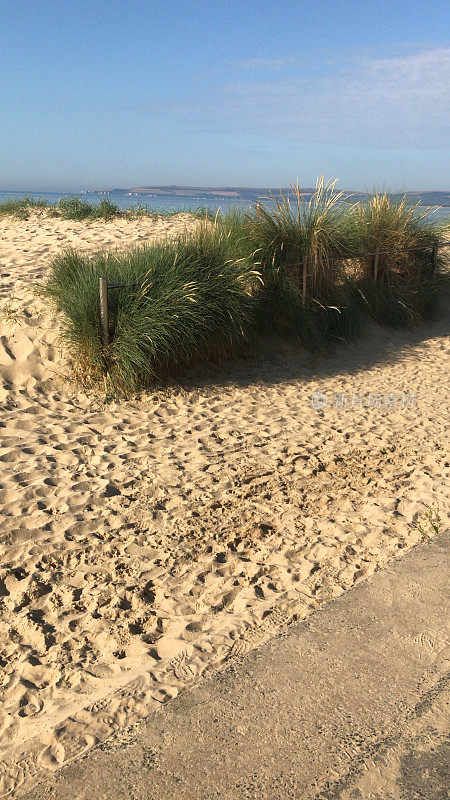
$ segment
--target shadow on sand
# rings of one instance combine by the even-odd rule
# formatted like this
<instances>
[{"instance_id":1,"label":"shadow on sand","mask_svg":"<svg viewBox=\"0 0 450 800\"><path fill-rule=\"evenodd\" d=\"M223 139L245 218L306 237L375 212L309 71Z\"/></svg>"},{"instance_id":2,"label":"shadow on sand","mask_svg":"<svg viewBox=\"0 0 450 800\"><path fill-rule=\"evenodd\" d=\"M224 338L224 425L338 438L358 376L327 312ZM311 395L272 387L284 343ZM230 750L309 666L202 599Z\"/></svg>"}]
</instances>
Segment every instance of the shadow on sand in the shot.
<instances>
[{"instance_id":1,"label":"shadow on sand","mask_svg":"<svg viewBox=\"0 0 450 800\"><path fill-rule=\"evenodd\" d=\"M201 365L182 374L166 388L191 391L212 386L244 386L258 384L268 385L283 382L332 377L336 375L354 375L361 371L385 364L394 364L405 358L410 350L423 345L430 339L448 337L450 330L450 304L446 302L439 318L431 323L424 323L410 329L384 328L369 322L361 336L326 355L313 355L294 342L277 337L261 338L248 355L227 363Z\"/></svg>"}]
</instances>

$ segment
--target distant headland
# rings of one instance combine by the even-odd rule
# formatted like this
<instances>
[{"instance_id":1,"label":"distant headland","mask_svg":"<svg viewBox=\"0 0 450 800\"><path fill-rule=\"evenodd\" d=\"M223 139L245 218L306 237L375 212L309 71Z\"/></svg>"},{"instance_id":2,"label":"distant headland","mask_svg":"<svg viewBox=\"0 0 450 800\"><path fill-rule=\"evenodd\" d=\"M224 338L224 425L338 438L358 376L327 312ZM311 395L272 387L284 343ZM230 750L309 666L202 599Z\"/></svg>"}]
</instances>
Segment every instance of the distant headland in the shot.
<instances>
[{"instance_id":1,"label":"distant headland","mask_svg":"<svg viewBox=\"0 0 450 800\"><path fill-rule=\"evenodd\" d=\"M133 196L190 197L195 198L234 199L238 202L254 202L267 198L273 193L276 197L281 194L290 195L292 190L288 187L283 188L257 187L216 187L182 186L175 185L169 186L156 185L125 188L118 188L91 190L83 190L82 194L99 194L103 195L118 194ZM406 193L412 203L420 203L426 206L450 206L450 191L412 191ZM348 202L362 200L367 196L366 192L358 191L344 190L343 199ZM307 201L312 195L315 188L305 187L300 190Z\"/></svg>"}]
</instances>

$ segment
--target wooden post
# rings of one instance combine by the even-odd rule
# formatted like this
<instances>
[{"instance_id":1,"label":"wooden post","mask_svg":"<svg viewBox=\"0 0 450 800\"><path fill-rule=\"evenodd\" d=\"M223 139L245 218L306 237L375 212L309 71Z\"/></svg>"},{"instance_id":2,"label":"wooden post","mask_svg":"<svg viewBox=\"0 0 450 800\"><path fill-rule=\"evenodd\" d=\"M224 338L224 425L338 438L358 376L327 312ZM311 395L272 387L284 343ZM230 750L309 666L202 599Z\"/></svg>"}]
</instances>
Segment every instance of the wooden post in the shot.
<instances>
[{"instance_id":1,"label":"wooden post","mask_svg":"<svg viewBox=\"0 0 450 800\"><path fill-rule=\"evenodd\" d=\"M303 262L302 285L302 298L303 306L305 306L306 302L307 281L308 273L308 259L304 258Z\"/></svg>"},{"instance_id":2,"label":"wooden post","mask_svg":"<svg viewBox=\"0 0 450 800\"><path fill-rule=\"evenodd\" d=\"M108 320L108 296L107 277L99 277L99 289L100 311L101 325L103 345L106 349L109 343Z\"/></svg>"},{"instance_id":3,"label":"wooden post","mask_svg":"<svg viewBox=\"0 0 450 800\"><path fill-rule=\"evenodd\" d=\"M378 278L379 259L380 255L380 247L376 247L374 255L373 270L373 277L374 283L376 283Z\"/></svg>"},{"instance_id":4,"label":"wooden post","mask_svg":"<svg viewBox=\"0 0 450 800\"><path fill-rule=\"evenodd\" d=\"M439 246L435 245L432 249L431 270L431 275L433 278L436 272L438 253L438 247Z\"/></svg>"}]
</instances>

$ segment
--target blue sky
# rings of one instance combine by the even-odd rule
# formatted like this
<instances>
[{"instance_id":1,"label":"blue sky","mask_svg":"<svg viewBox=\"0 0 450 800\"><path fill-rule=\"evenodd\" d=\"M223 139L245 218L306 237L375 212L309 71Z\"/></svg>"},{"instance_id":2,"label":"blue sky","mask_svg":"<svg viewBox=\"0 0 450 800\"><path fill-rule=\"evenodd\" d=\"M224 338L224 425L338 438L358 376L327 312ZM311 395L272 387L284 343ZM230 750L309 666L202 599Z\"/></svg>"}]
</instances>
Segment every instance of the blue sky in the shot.
<instances>
[{"instance_id":1,"label":"blue sky","mask_svg":"<svg viewBox=\"0 0 450 800\"><path fill-rule=\"evenodd\" d=\"M82 188L124 187L160 184L235 186L285 186L298 178L303 187L313 184L318 173L338 179L341 188L366 189L375 184L407 189L450 189L450 15L447 2L316 0L146 0L17 0L13 3L0 0L0 189L76 191Z\"/></svg>"}]
</instances>

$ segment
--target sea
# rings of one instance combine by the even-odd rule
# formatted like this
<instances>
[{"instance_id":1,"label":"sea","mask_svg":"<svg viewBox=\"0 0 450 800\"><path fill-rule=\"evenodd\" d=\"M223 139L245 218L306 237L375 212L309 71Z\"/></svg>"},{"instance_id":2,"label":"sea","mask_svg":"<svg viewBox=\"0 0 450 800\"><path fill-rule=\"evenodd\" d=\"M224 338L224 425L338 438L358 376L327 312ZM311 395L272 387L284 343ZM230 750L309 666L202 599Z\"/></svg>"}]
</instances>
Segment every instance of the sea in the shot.
<instances>
[{"instance_id":1,"label":"sea","mask_svg":"<svg viewBox=\"0 0 450 800\"><path fill-rule=\"evenodd\" d=\"M197 211L201 209L206 209L214 215L218 210L225 212L231 209L239 208L244 211L248 210L258 201L270 203L269 190L247 190L243 189L233 196L215 195L209 190L208 195L200 193L179 194L179 189L175 195L169 191L166 195L160 189L157 194L150 193L118 192L113 191L68 193L60 192L28 191L0 191L0 203L10 199L20 199L26 197L44 200L50 204L56 204L59 199L76 196L96 206L106 197L121 210L125 210L143 208L148 211L165 213ZM423 206L431 209L438 220L450 220L450 206ZM308 199L308 194L306 190L304 199Z\"/></svg>"}]
</instances>

